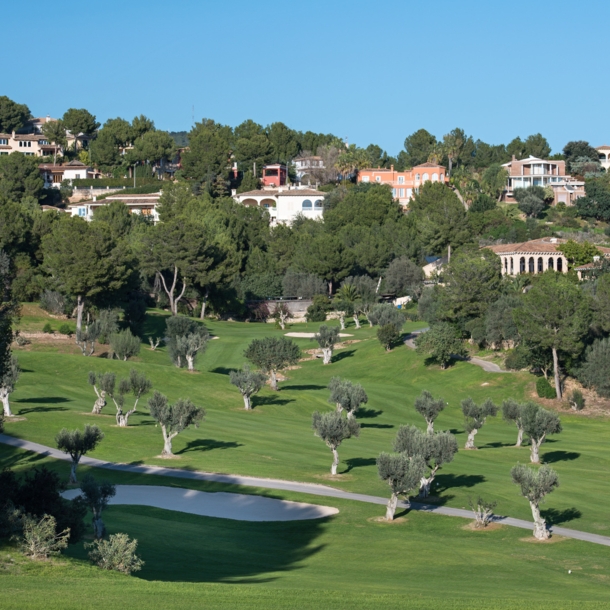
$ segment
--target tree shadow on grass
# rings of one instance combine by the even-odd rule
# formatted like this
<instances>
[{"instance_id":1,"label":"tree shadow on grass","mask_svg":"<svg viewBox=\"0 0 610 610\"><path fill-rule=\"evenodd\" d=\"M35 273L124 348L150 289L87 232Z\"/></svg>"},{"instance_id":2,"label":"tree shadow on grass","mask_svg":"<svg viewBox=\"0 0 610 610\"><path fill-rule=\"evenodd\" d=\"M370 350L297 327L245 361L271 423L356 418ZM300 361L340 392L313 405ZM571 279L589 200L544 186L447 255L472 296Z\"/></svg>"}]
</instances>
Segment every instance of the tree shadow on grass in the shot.
<instances>
[{"instance_id":1,"label":"tree shadow on grass","mask_svg":"<svg viewBox=\"0 0 610 610\"><path fill-rule=\"evenodd\" d=\"M583 515L577 508L573 507L563 510L559 510L552 508L541 510L542 515L549 525L559 525L579 518Z\"/></svg>"},{"instance_id":2,"label":"tree shadow on grass","mask_svg":"<svg viewBox=\"0 0 610 610\"><path fill-rule=\"evenodd\" d=\"M373 418L377 417L383 413L383 411L379 410L363 408L359 408L356 413L356 417L359 419L364 419Z\"/></svg>"},{"instance_id":3,"label":"tree shadow on grass","mask_svg":"<svg viewBox=\"0 0 610 610\"><path fill-rule=\"evenodd\" d=\"M252 402L253 409L259 406L271 405L274 406L283 406L295 401L295 399L282 398L273 394L272 396L259 396L253 397Z\"/></svg>"},{"instance_id":4,"label":"tree shadow on grass","mask_svg":"<svg viewBox=\"0 0 610 610\"><path fill-rule=\"evenodd\" d=\"M30 408L25 408L19 409L19 415L24 415L30 413L41 413L61 411L68 411L67 407L34 407Z\"/></svg>"},{"instance_id":5,"label":"tree shadow on grass","mask_svg":"<svg viewBox=\"0 0 610 610\"><path fill-rule=\"evenodd\" d=\"M315 542L327 529L333 518L280 522L251 522L199 516L147 507L108 507L104 514L109 533L127 531L138 540L138 552L145 560L145 566L134 578L148 581L250 584L274 582L282 578L282 574L305 567L304 562L324 549L326 545ZM68 550L70 555L86 558L86 552L80 544Z\"/></svg>"},{"instance_id":6,"label":"tree shadow on grass","mask_svg":"<svg viewBox=\"0 0 610 610\"><path fill-rule=\"evenodd\" d=\"M479 447L479 449L492 448L512 447L516 446L513 443L491 442L493 443L488 443Z\"/></svg>"},{"instance_id":7,"label":"tree shadow on grass","mask_svg":"<svg viewBox=\"0 0 610 610\"><path fill-rule=\"evenodd\" d=\"M53 404L69 402L73 402L69 399L64 397L39 397L35 398L30 398L11 401L15 403L30 404L44 404L48 403Z\"/></svg>"},{"instance_id":8,"label":"tree shadow on grass","mask_svg":"<svg viewBox=\"0 0 610 610\"><path fill-rule=\"evenodd\" d=\"M240 447L244 444L233 442L219 441L214 439L198 439L188 442L185 448L175 452L177 456L192 451L199 451L203 452L218 449L227 449Z\"/></svg>"},{"instance_id":9,"label":"tree shadow on grass","mask_svg":"<svg viewBox=\"0 0 610 610\"><path fill-rule=\"evenodd\" d=\"M434 489L434 493L438 493L449 489L460 488L470 488L482 483L486 480L484 476L480 475L467 475L459 474L461 475L449 474L441 474L436 477L434 482L436 486Z\"/></svg>"},{"instance_id":10,"label":"tree shadow on grass","mask_svg":"<svg viewBox=\"0 0 610 610\"><path fill-rule=\"evenodd\" d=\"M575 460L579 458L581 454L577 452L573 452L557 450L546 453L542 456L543 463L554 463L562 461L571 461Z\"/></svg>"},{"instance_id":11,"label":"tree shadow on grass","mask_svg":"<svg viewBox=\"0 0 610 610\"><path fill-rule=\"evenodd\" d=\"M395 427L394 425L388 424L384 424L362 423L360 428L368 428L387 429L391 429Z\"/></svg>"},{"instance_id":12,"label":"tree shadow on grass","mask_svg":"<svg viewBox=\"0 0 610 610\"><path fill-rule=\"evenodd\" d=\"M332 362L335 363L340 361L346 358L353 357L353 354L354 356L356 350L344 350L333 355Z\"/></svg>"},{"instance_id":13,"label":"tree shadow on grass","mask_svg":"<svg viewBox=\"0 0 610 610\"><path fill-rule=\"evenodd\" d=\"M306 391L311 390L322 390L326 389L326 386L311 384L305 384L301 385L288 385L282 386L282 390Z\"/></svg>"},{"instance_id":14,"label":"tree shadow on grass","mask_svg":"<svg viewBox=\"0 0 610 610\"><path fill-rule=\"evenodd\" d=\"M465 434L465 431L463 430L454 429L450 429L449 432L454 435L458 435Z\"/></svg>"},{"instance_id":15,"label":"tree shadow on grass","mask_svg":"<svg viewBox=\"0 0 610 610\"><path fill-rule=\"evenodd\" d=\"M344 461L348 466L346 470L344 470L342 474L346 474L355 468L370 466L376 464L376 458L351 458Z\"/></svg>"},{"instance_id":16,"label":"tree shadow on grass","mask_svg":"<svg viewBox=\"0 0 610 610\"><path fill-rule=\"evenodd\" d=\"M239 370L235 368L220 367L216 367L216 368L210 370L210 372L223 375L230 375L230 373Z\"/></svg>"}]
</instances>

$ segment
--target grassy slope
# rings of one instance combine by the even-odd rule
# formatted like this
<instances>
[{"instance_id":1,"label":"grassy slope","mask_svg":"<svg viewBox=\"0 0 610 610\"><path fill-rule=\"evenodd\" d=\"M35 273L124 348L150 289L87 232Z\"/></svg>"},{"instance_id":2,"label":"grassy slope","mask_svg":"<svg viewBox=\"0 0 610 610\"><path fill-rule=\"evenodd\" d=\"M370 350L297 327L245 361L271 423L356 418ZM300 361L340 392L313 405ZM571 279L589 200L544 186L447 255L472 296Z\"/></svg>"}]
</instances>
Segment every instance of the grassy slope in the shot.
<instances>
[{"instance_id":1,"label":"grassy slope","mask_svg":"<svg viewBox=\"0 0 610 610\"><path fill-rule=\"evenodd\" d=\"M360 438L346 441L340 449L340 476L332 484L348 490L385 495L385 485L377 479L374 461L380 451L389 450L399 424L414 423L423 427L423 421L413 409L414 398L425 388L450 402L437 421L437 429L453 429L461 446L465 440L459 402L468 395L480 401L488 396L499 402L508 396L523 398L532 377L522 374L490 374L473 365L460 362L446 371L425 366L420 356L403 346L385 354L370 329L347 329L362 341L336 353L336 362L324 367L319 360L304 362L301 368L291 372L277 394L265 388L255 400L256 409L245 413L239 393L228 381L228 369L242 365L244 348L253 337L282 333L271 325L232 323L210 323L210 329L220 338L210 342L208 351L198 364L200 372L193 374L170 366L164 348L153 352L143 346L139 362L120 362L45 351L19 351L19 356L24 372L13 396L13 409L28 420L7 424L7 433L50 445L58 429L94 422L103 427L106 438L94 455L112 461L135 462L326 483L331 460L329 450L310 430L310 416L315 409L328 409L326 384L333 374L361 382L369 394L369 403L360 420L363 427ZM607 475L610 456L610 429L606 421L567 414L561 416L565 430L543 446L543 458L558 470L562 485L548 500L547 509L554 522L601 533L608 527L606 507L610 499ZM95 396L86 380L89 369L127 374L131 366L147 372L158 389L173 399L186 395L209 411L200 429L190 429L175 439L175 450L181 459L170 462L157 458L162 446L161 433L144 411L135 415L129 430L115 427L112 402L98 418L89 414ZM460 451L453 463L444 467L436 480L442 501L457 507L467 506L467 497L478 493L499 501L497 512L530 519L529 509L510 482L509 468L518 461L529 462L529 448L514 449L516 430L498 418L489 420L476 439L480 451ZM152 316L148 330L159 335L163 318ZM310 340L297 340L306 350L314 345ZM313 330L302 325L294 325L291 330Z\"/></svg>"},{"instance_id":2,"label":"grassy slope","mask_svg":"<svg viewBox=\"0 0 610 610\"><path fill-rule=\"evenodd\" d=\"M521 541L528 533L510 527L479 533L463 529L464 520L411 512L403 522L390 525L373 521L382 507L332 500L341 511L337 516L323 520L289 523L249 523L202 517L144 507L111 507L103 516L110 532L125 531L139 540L139 552L146 562L143 570L132 578L102 572L81 561L87 556L81 544L70 547L66 557L44 563L23 561L11 547L0 548L0 589L4 593L2 608L107 608L115 604L152 608L225 607L237 604L250 608L537 608L604 608L610 571L610 556L604 547L568 540L542 544ZM67 464L4 447L0 449L0 461L21 468L44 463L67 476ZM166 478L111 473L117 483L169 484ZM244 489L293 500L325 503L325 499L290 493ZM209 491L228 489L223 486L189 482L189 486Z\"/></svg>"}]
</instances>

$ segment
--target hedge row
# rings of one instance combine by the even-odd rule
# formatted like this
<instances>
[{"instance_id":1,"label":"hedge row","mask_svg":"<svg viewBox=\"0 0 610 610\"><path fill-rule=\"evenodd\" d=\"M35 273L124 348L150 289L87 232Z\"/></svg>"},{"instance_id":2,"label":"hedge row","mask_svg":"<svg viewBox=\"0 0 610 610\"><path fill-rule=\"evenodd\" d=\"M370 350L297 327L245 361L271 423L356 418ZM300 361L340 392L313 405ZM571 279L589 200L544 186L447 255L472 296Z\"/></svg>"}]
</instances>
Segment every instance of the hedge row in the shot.
<instances>
[{"instance_id":1,"label":"hedge row","mask_svg":"<svg viewBox=\"0 0 610 610\"><path fill-rule=\"evenodd\" d=\"M144 185L140 187L125 189L121 191L117 192L110 192L106 194L98 195L96 199L98 200L104 199L109 196L119 196L122 194L128 195L131 194L146 194L155 193L159 192L162 188L163 184L161 181L156 181L155 180L156 184Z\"/></svg>"},{"instance_id":2,"label":"hedge row","mask_svg":"<svg viewBox=\"0 0 610 610\"><path fill-rule=\"evenodd\" d=\"M74 187L92 187L96 188L117 187L133 187L133 178L102 178L100 179L76 179L72 181ZM158 185L163 182L153 177L136 177L136 187L145 185L154 184Z\"/></svg>"}]
</instances>

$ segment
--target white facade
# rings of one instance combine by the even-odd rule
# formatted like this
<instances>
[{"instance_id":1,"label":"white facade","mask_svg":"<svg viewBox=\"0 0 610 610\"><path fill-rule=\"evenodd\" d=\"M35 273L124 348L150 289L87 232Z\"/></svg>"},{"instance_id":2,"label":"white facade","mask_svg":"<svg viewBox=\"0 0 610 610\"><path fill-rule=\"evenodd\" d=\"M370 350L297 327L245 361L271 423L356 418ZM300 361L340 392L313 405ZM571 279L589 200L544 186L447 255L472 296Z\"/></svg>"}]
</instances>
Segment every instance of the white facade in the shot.
<instances>
[{"instance_id":1,"label":"white facade","mask_svg":"<svg viewBox=\"0 0 610 610\"><path fill-rule=\"evenodd\" d=\"M59 188L63 180L67 180L71 182L76 179L90 179L95 178L100 174L90 167L76 160L64 165L43 164L39 165L39 170L44 181L45 188L50 188L52 187Z\"/></svg>"},{"instance_id":2,"label":"white facade","mask_svg":"<svg viewBox=\"0 0 610 610\"><path fill-rule=\"evenodd\" d=\"M300 215L308 218L321 219L323 215L323 201L325 193L317 190L301 188L287 188L281 189L268 189L252 191L234 195L236 201L245 205L250 205L266 208L271 217L271 225L284 224L290 225Z\"/></svg>"},{"instance_id":3,"label":"white facade","mask_svg":"<svg viewBox=\"0 0 610 610\"><path fill-rule=\"evenodd\" d=\"M88 221L93 220L95 209L108 205L114 201L119 201L125 204L129 209L131 214L137 214L147 216L152 218L153 223L157 223L159 219L157 208L161 192L157 193L141 195L113 195L101 200L85 201L68 205L68 210L72 216L78 216Z\"/></svg>"},{"instance_id":4,"label":"white facade","mask_svg":"<svg viewBox=\"0 0 610 610\"><path fill-rule=\"evenodd\" d=\"M610 169L610 146L606 145L601 146L596 148L599 155L599 161L603 168L608 172Z\"/></svg>"}]
</instances>

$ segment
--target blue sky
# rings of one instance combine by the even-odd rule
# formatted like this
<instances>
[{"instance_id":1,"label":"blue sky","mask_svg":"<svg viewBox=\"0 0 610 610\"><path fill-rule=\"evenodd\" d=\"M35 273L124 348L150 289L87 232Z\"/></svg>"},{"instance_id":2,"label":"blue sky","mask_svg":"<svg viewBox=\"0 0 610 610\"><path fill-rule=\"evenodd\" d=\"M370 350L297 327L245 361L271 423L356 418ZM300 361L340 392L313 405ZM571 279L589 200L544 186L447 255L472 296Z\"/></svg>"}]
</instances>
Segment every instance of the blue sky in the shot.
<instances>
[{"instance_id":1,"label":"blue sky","mask_svg":"<svg viewBox=\"0 0 610 610\"><path fill-rule=\"evenodd\" d=\"M590 0L581 3L546 0L499 2L495 0L347 2L309 0L305 2L171 0L107 0L102 3L46 2L32 0L7 2L3 8L3 57L0 82L0 93L27 104L35 115L61 116L68 107L86 107L102 121L117 116L129 119L141 112L153 119L159 129L190 130L194 105L195 121L204 117L235 126L248 117L264 125L279 120L296 129L333 133L363 147L374 142L395 155L402 147L405 137L422 126L439 137L456 126L489 143L499 143L540 131L557 153L571 139L586 139L593 145L610 144L609 115L610 90L608 40L610 1Z\"/></svg>"}]
</instances>

